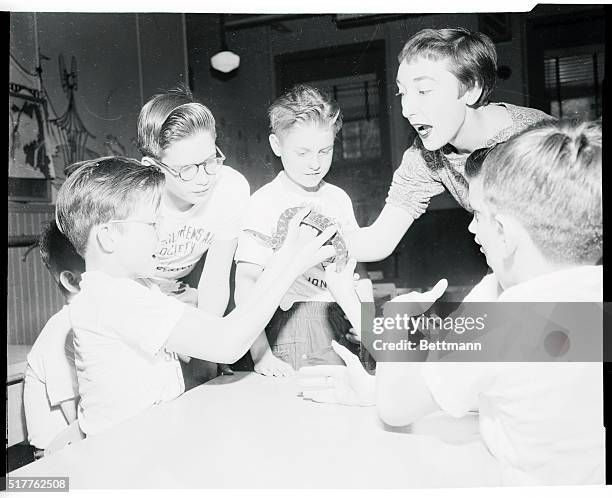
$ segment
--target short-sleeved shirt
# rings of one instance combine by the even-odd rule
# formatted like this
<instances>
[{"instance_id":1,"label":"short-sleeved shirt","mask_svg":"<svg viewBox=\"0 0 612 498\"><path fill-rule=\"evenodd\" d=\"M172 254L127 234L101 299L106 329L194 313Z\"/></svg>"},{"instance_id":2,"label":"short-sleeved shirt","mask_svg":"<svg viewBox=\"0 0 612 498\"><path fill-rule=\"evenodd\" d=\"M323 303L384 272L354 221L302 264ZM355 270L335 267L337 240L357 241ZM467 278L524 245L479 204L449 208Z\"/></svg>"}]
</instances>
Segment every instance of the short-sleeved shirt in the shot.
<instances>
[{"instance_id":1,"label":"short-sleeved shirt","mask_svg":"<svg viewBox=\"0 0 612 498\"><path fill-rule=\"evenodd\" d=\"M447 145L437 151L429 151L423 145L421 139L417 136L412 146L405 151L400 165L394 174L386 201L388 204L405 209L415 220L424 213L428 207L431 198L441 193L446 189L465 210L471 211L468 200L468 184L465 178L465 165L469 153L457 153L452 146ZM512 124L498 132L495 136L488 140L485 146L489 147L507 140L535 123L552 118L539 110L503 103L489 105L503 105L510 114Z\"/></svg>"},{"instance_id":2,"label":"short-sleeved shirt","mask_svg":"<svg viewBox=\"0 0 612 498\"><path fill-rule=\"evenodd\" d=\"M277 177L254 193L249 202L243 222L243 229L251 229L270 236L276 232L278 220L284 210L306 203L313 206L315 211L336 220L342 231L350 231L358 228L350 197L339 187L323 182L317 192L301 194L286 188L283 182L289 180L283 177L287 174L282 170ZM287 311L296 302L318 301L333 302L334 299L327 287L324 277L324 267L320 264L309 269L295 281L281 301L280 308ZM273 250L265 246L243 232L240 236L235 258L236 260L264 266L273 254Z\"/></svg>"},{"instance_id":3,"label":"short-sleeved shirt","mask_svg":"<svg viewBox=\"0 0 612 498\"><path fill-rule=\"evenodd\" d=\"M503 484L526 485L543 485L603 484L605 473L605 437L603 425L603 405L602 364L595 362L495 362L468 363L441 362L424 364L422 372L425 382L433 397L441 408L454 417L461 417L474 408L478 408L481 434L486 445L501 465ZM586 266L544 275L510 288L499 296L499 301L545 302L582 301L601 302L603 293L603 267ZM494 276L487 276L488 284Z\"/></svg>"},{"instance_id":4,"label":"short-sleeved shirt","mask_svg":"<svg viewBox=\"0 0 612 498\"><path fill-rule=\"evenodd\" d=\"M67 307L63 307L59 312L52 316L41 331L27 357L27 367L25 376L24 395L24 404L28 437L30 444L43 450L68 425L60 407L61 403L78 397L78 386L74 359L73 336Z\"/></svg>"},{"instance_id":5,"label":"short-sleeved shirt","mask_svg":"<svg viewBox=\"0 0 612 498\"><path fill-rule=\"evenodd\" d=\"M81 290L68 307L74 335L75 359L80 397L78 416L81 430L89 436L141 412L152 405L175 398L185 390L181 369L175 354L165 351L164 346L170 334L183 315L185 305L174 298L163 294L157 287L148 288L130 279L112 277L100 271L95 271L82 274Z\"/></svg>"},{"instance_id":6,"label":"short-sleeved shirt","mask_svg":"<svg viewBox=\"0 0 612 498\"><path fill-rule=\"evenodd\" d=\"M249 184L242 174L228 166L223 166L219 172L213 189L205 200L186 211L180 212L162 202L162 218L160 226L160 248L157 254L158 264L154 282L163 289L168 280L172 282L189 274L193 268L215 240L230 240L238 238L240 230L240 221L250 194Z\"/></svg>"}]
</instances>

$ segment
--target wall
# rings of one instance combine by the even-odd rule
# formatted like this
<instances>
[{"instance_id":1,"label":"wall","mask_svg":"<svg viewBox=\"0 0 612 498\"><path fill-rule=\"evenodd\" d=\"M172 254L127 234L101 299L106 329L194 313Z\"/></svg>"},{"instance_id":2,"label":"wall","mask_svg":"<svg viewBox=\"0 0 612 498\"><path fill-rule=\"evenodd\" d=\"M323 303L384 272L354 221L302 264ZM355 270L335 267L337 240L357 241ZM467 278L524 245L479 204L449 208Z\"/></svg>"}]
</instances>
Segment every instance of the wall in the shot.
<instances>
[{"instance_id":1,"label":"wall","mask_svg":"<svg viewBox=\"0 0 612 498\"><path fill-rule=\"evenodd\" d=\"M223 82L211 74L209 59L220 49L218 16L209 14L191 14L186 17L189 61L194 93L211 108L220 125L219 143L228 157L228 162L244 174L250 182L253 191L272 179L280 167L267 144L268 126L266 110L276 95L274 57L284 54L378 40L384 40L386 52L386 82L390 135L390 164L378 165L389 178L400 162L403 153L411 138L409 125L402 115L395 82L398 65L397 56L407 39L419 29L461 26L474 30L478 30L478 16L474 14L454 14L420 15L379 24L343 29L338 29L330 14L283 21L281 26L259 26L228 31L227 46L241 56L241 65L234 77ZM471 283L485 271L486 266L467 229L469 218L461 211L453 209L437 218L437 224L432 218L415 224L398 247L395 256L382 263L369 265L370 269L383 269L387 278L399 280L402 285L424 286L435 283L437 272L432 270L448 271L451 284L462 285ZM514 37L512 41L498 44L498 64L511 66L513 72L508 80L500 81L492 99L523 105L526 101L523 65L524 49L523 34L524 14L517 14L512 19ZM432 200L430 210L459 207L449 194L441 194ZM459 268L448 263L457 261L456 252L466 249L464 264ZM370 222L374 220L384 205L384 195L370 214ZM435 241L436 251L424 246L424 240Z\"/></svg>"},{"instance_id":2,"label":"wall","mask_svg":"<svg viewBox=\"0 0 612 498\"><path fill-rule=\"evenodd\" d=\"M220 122L222 133L220 140L230 152L229 156L255 189L272 179L277 170L267 141L268 129L266 110L276 95L274 67L274 57L282 54L384 39L386 48L387 92L391 97L396 93L395 77L398 65L397 56L408 37L421 28L460 25L475 29L477 25L477 16L452 14L416 16L407 19L375 25L344 29L337 28L330 15L322 15L281 22L288 31L275 29L269 26L261 26L230 31L227 36L228 47L241 56L241 65L236 76L228 81L214 79L209 68L209 58L219 50L218 16L209 14L191 14L186 17L189 60L195 92L211 109ZM409 127L401 115L400 102L392 97L388 100L391 132L391 163L384 166L393 170L399 163L409 137Z\"/></svg>"},{"instance_id":3,"label":"wall","mask_svg":"<svg viewBox=\"0 0 612 498\"><path fill-rule=\"evenodd\" d=\"M183 14L11 13L10 53L26 71L34 74L40 51L43 85L50 103L51 119L64 114L68 102L58 68L61 53L69 72L72 56L76 59L78 74L78 87L75 94L76 108L85 128L95 137L88 140L84 158L120 153L138 158L135 142L137 115L142 104L154 93L186 82L186 59ZM35 249L22 261L26 248L9 248L7 312L8 342L14 344L31 344L48 318L62 306L61 296L40 261L39 251ZM17 203L9 201L9 235L38 235L43 222L53 217L53 205L37 203ZM56 149L53 159L56 176L54 192L62 182L63 157ZM19 76L12 72L11 81Z\"/></svg>"}]
</instances>

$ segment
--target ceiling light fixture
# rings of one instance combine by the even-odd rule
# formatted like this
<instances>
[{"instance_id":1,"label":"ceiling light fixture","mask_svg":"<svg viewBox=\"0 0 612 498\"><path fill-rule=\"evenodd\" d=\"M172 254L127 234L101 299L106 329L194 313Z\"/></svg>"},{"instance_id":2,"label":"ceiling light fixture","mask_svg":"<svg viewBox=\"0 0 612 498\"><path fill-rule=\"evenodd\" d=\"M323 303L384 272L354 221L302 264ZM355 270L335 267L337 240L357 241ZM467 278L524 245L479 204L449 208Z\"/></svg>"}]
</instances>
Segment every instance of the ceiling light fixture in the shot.
<instances>
[{"instance_id":1,"label":"ceiling light fixture","mask_svg":"<svg viewBox=\"0 0 612 498\"><path fill-rule=\"evenodd\" d=\"M224 15L220 13L219 17L221 50L213 56L211 57L210 62L213 69L221 73L228 74L236 70L240 64L240 56L228 49L226 39L225 22Z\"/></svg>"}]
</instances>

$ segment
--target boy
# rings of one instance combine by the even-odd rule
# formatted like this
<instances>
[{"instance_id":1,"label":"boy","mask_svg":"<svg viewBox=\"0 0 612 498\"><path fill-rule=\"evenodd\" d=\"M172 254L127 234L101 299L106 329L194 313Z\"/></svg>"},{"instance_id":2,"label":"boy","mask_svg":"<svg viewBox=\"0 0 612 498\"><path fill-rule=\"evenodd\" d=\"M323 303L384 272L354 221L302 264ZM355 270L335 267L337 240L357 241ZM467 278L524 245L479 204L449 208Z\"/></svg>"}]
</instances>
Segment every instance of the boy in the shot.
<instances>
[{"instance_id":1,"label":"boy","mask_svg":"<svg viewBox=\"0 0 612 498\"><path fill-rule=\"evenodd\" d=\"M68 310L65 305L58 313L51 317L38 336L27 358L24 388L24 405L29 443L34 447L34 458L41 457L55 437L76 420L76 407L78 399L78 388L74 357L73 337ZM51 221L42 232L39 245L43 262L54 279L68 304L78 292L81 275L85 270L85 263L62 233L58 229L55 221Z\"/></svg>"},{"instance_id":2,"label":"boy","mask_svg":"<svg viewBox=\"0 0 612 498\"><path fill-rule=\"evenodd\" d=\"M311 205L316 212L335 219L343 230L354 230L358 228L350 198L343 190L322 180L331 168L335 137L342 125L341 113L337 104L317 89L307 85L297 85L274 102L269 109L271 133L269 139L272 150L281 160L283 168L276 178L253 194L248 205L242 228L270 235L275 232L279 218L286 209L306 204ZM326 287L323 265L317 265L298 277L282 300L279 309L268 326L251 348L255 371L264 375L285 376L314 358L322 361L335 360L324 353L330 352L331 340L344 337L350 327L344 317L342 310ZM262 245L245 232L240 237L235 258L237 262L236 281L236 303L240 302L250 295L250 289L257 280L273 251Z\"/></svg>"},{"instance_id":3,"label":"boy","mask_svg":"<svg viewBox=\"0 0 612 498\"><path fill-rule=\"evenodd\" d=\"M550 122L526 131L492 150L470 183L469 201L475 214L470 229L481 248L493 272L483 287L489 290L487 300L505 302L601 302L603 295L603 267L595 265L602 253L602 199L601 126L595 123ZM501 466L503 484L603 484L604 461L602 365L596 362L527 363L523 362L486 363L450 363L378 363L376 375L376 402L381 418L390 425L407 425L440 408L455 417L460 417L478 406L482 438ZM340 394L340 385L350 385L352 396L360 401L373 399L373 378L366 379L350 353L336 346L352 373L343 372L333 393ZM492 277L503 291L498 295L489 281ZM480 292L479 299L485 299L485 292Z\"/></svg>"},{"instance_id":4,"label":"boy","mask_svg":"<svg viewBox=\"0 0 612 498\"><path fill-rule=\"evenodd\" d=\"M497 58L494 44L486 35L461 28L451 29L423 29L409 39L398 58L400 63L397 80L403 115L415 130L417 135L411 147L405 152L400 165L394 174L385 207L373 225L345 235L350 254L359 261L374 261L383 259L390 255L414 221L425 212L432 197L447 189L462 207L469 210L468 187L464 171L466 157L475 150L502 142L534 123L549 117L543 112L506 103L488 103L495 84Z\"/></svg>"},{"instance_id":5,"label":"boy","mask_svg":"<svg viewBox=\"0 0 612 498\"><path fill-rule=\"evenodd\" d=\"M230 291L230 273L239 233L239 222L249 198L250 188L246 179L237 171L224 163L225 157L215 143L217 138L215 118L207 107L195 100L188 89L179 88L153 96L143 107L138 117L138 146L143 155L142 163L160 166L166 178L161 206L160 245L156 258L157 264L154 281L165 294L172 295L216 316L223 316L228 304ZM202 370L204 379L217 371L215 366L196 360L185 367L188 377L196 376L196 370ZM198 262L205 258L201 274L197 275ZM223 373L232 373L228 366L222 365ZM214 366L214 372L206 372Z\"/></svg>"},{"instance_id":6,"label":"boy","mask_svg":"<svg viewBox=\"0 0 612 498\"><path fill-rule=\"evenodd\" d=\"M297 228L308 210L304 210L290 222L290 234L262 275L250 299L223 318L211 315L161 293L157 287L148 288L136 281L154 275L157 263L159 211L165 176L157 167L145 166L134 160L116 156L86 162L73 172L59 190L56 207L57 225L86 261L86 272L82 275L81 290L69 306L70 319L74 330L75 358L81 398L78 408L79 425L86 435L95 434L141 412L152 405L175 398L184 391L183 377L175 353L217 362L231 363L244 354L276 308L281 298L295 278L307 268L331 256L334 249L322 246L336 231L332 226L316 238Z\"/></svg>"}]
</instances>

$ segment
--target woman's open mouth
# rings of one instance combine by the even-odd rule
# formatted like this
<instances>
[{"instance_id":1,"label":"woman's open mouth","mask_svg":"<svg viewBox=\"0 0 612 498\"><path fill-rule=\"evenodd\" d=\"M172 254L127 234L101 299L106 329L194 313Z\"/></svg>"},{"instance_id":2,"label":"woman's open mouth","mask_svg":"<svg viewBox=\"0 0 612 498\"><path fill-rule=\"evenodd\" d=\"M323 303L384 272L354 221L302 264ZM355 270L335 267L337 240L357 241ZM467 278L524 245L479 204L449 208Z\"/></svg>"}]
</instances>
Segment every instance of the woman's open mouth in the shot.
<instances>
[{"instance_id":1,"label":"woman's open mouth","mask_svg":"<svg viewBox=\"0 0 612 498\"><path fill-rule=\"evenodd\" d=\"M423 124L418 124L413 126L421 138L427 138L431 132L432 128L432 126Z\"/></svg>"}]
</instances>

